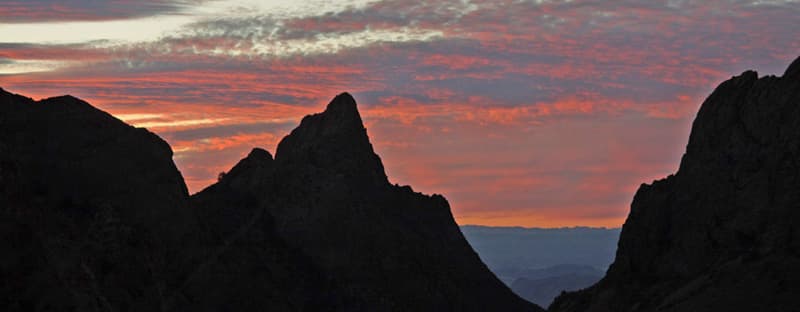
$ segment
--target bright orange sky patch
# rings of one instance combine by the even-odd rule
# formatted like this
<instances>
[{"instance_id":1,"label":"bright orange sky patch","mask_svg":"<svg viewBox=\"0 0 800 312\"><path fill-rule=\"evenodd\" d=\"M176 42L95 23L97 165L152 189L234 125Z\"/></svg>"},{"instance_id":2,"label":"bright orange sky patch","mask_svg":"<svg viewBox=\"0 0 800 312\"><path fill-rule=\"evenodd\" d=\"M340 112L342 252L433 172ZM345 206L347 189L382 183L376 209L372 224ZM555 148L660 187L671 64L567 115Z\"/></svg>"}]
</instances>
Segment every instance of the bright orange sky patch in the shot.
<instances>
[{"instance_id":1,"label":"bright orange sky patch","mask_svg":"<svg viewBox=\"0 0 800 312\"><path fill-rule=\"evenodd\" d=\"M411 185L416 191L445 194L459 223L470 224L558 227L583 225L616 227L623 223L637 186L665 176L677 170L696 109L717 83L751 67L765 74L778 74L800 49L795 30L800 28L800 3L785 1L713 1L691 2L659 1L498 1L482 2L439 0L423 3L405 0L299 1L294 4L232 0L194 3L150 0L115 6L88 0L3 2L0 8L0 88L37 98L73 94L135 125L146 126L172 144L175 160L193 193L214 182L218 173L229 169L253 147L263 147L273 152L278 141L298 124L303 115L321 111L334 95L347 90L355 96L368 132L392 182Z\"/></svg>"}]
</instances>

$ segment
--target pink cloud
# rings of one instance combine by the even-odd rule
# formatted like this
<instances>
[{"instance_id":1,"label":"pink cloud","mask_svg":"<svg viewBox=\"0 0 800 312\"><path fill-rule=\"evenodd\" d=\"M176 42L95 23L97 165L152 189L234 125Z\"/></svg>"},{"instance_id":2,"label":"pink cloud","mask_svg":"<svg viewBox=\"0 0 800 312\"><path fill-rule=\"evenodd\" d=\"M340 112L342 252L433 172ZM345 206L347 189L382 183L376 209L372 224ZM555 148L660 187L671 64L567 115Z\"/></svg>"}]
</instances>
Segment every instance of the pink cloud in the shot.
<instances>
[{"instance_id":1,"label":"pink cloud","mask_svg":"<svg viewBox=\"0 0 800 312\"><path fill-rule=\"evenodd\" d=\"M207 21L202 32L184 36L176 34L161 41L120 46L110 49L81 45L29 45L0 43L0 62L39 60L73 61L74 65L47 72L0 76L1 87L37 98L72 93L114 114L145 117L132 122L149 122L176 149L176 160L193 192L200 190L257 145L270 150L305 115L322 110L332 96L346 90L354 94L375 147L383 159L391 180L427 193L442 193L448 198L459 223L536 226L593 225L620 226L636 187L675 171L686 142L690 123L698 106L717 83L749 67L778 74L800 49L794 30L800 28L800 5L789 3L781 6L709 1L670 7L666 1L587 1L530 3L513 1L481 3L472 9L458 1L435 1L420 5L404 0L379 2L359 10L287 21L275 34L279 40L381 29L423 28L440 31L444 36L431 41L396 43L381 42L325 54L280 56L194 53L198 50L251 49L255 35L212 35L239 24ZM10 14L20 18L47 19L50 13L34 6L0 6L0 10L34 10ZM62 12L58 16L76 20L121 15L88 10L88 17Z\"/></svg>"}]
</instances>

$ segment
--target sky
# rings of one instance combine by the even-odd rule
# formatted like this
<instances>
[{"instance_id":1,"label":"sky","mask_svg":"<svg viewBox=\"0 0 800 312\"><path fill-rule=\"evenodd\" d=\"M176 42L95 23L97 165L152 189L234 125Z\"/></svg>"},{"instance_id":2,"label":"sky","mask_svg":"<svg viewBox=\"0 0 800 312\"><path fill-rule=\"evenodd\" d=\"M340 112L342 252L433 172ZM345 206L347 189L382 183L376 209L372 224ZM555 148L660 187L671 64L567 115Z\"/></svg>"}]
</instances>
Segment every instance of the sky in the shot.
<instances>
[{"instance_id":1,"label":"sky","mask_svg":"<svg viewBox=\"0 0 800 312\"><path fill-rule=\"evenodd\" d=\"M131 124L150 129L172 144L174 159L193 193L214 182L219 172L227 170L256 146L274 152L276 145L307 114L320 112L336 94L347 91L354 95L376 152L381 156L391 183L410 184L417 192L444 194L458 223L534 227L590 226L618 227L623 223L638 185L662 178L677 170L697 108L718 83L751 68L763 75L779 75L800 52L800 1L678 0L561 1L383 0L312 1L200 0L0 0L0 88L37 99L66 94L77 96Z\"/></svg>"}]
</instances>

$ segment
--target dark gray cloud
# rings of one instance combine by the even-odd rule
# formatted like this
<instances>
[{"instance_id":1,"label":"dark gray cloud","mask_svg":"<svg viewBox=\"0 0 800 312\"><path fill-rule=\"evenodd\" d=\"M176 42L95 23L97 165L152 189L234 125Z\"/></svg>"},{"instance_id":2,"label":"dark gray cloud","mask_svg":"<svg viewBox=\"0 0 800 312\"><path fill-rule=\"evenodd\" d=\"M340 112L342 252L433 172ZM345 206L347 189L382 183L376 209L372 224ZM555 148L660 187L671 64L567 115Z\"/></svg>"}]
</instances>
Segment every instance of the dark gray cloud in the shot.
<instances>
[{"instance_id":1,"label":"dark gray cloud","mask_svg":"<svg viewBox=\"0 0 800 312\"><path fill-rule=\"evenodd\" d=\"M194 191L211 182L219 171L226 170L253 146L272 147L294 124L264 120L298 120L305 114L321 110L331 97L345 90L355 94L377 152L383 157L390 179L428 193L444 193L450 199L459 222L550 226L574 224L619 225L637 186L675 171L696 109L718 83L745 70L758 69L762 74L780 74L800 51L796 29L800 29L800 3L793 1L631 1L502 1L487 2L384 0L364 7L316 16L286 19L274 16L232 15L200 20L155 41L123 45L28 45L0 44L0 66L14 60L75 60L83 63L51 72L0 77L0 86L31 95L76 94L114 113L157 113L167 119L224 120L225 124L157 129L176 147L178 163ZM355 34L382 34L423 30L442 34L429 40L368 40L342 48L303 53L302 49L325 38L351 38ZM142 12L180 12L181 3L152 1ZM299 50L278 55L256 50L259 45L295 45ZM123 14L101 5L93 16L134 16L137 9L122 6Z\"/></svg>"},{"instance_id":2,"label":"dark gray cloud","mask_svg":"<svg viewBox=\"0 0 800 312\"><path fill-rule=\"evenodd\" d=\"M124 0L105 0L101 1L91 0L12 0L0 2L0 23L58 22L63 21L96 21L124 19L164 14L179 14L187 7L204 2L197 0L144 0L140 1Z\"/></svg>"}]
</instances>

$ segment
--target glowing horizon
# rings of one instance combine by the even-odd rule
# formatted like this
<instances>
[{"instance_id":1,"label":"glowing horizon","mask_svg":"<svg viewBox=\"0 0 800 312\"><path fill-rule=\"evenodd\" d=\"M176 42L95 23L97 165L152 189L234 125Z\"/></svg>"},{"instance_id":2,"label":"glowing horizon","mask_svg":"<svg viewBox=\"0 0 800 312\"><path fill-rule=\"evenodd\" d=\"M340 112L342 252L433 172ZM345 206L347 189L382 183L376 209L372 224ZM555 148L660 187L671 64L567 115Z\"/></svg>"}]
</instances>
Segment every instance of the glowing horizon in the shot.
<instances>
[{"instance_id":1,"label":"glowing horizon","mask_svg":"<svg viewBox=\"0 0 800 312\"><path fill-rule=\"evenodd\" d=\"M354 95L376 152L381 156L391 182L410 185L417 191L442 194L449 200L457 223L533 227L589 226L620 227L637 187L677 171L695 111L718 83L749 68L762 74L779 74L800 51L793 29L800 29L800 1L623 1L616 3L585 1L497 1L439 0L422 4L406 0L290 1L214 0L114 0L98 4L89 0L0 2L0 87L15 93L41 98L66 94L77 96L131 124L149 128L169 142L191 193L212 184L220 171L227 171L254 146L274 152L276 144L304 115L321 111L334 95L347 91Z\"/></svg>"}]
</instances>

